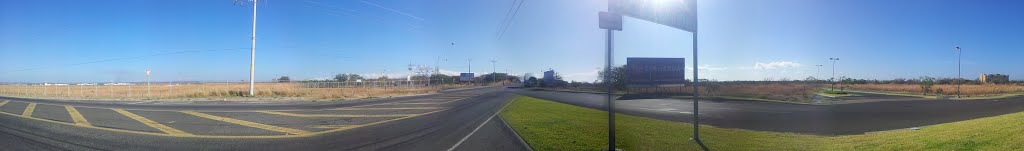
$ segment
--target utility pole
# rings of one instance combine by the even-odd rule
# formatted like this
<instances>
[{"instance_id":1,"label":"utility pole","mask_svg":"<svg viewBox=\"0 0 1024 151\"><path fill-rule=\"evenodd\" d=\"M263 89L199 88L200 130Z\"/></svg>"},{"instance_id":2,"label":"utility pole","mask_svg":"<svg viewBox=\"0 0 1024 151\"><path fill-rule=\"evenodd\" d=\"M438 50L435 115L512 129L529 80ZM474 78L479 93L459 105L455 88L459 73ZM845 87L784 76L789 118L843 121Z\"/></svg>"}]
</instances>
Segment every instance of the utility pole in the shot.
<instances>
[{"instance_id":1,"label":"utility pole","mask_svg":"<svg viewBox=\"0 0 1024 151\"><path fill-rule=\"evenodd\" d=\"M960 98L961 96L960 88L961 86L961 56L962 52L960 47L959 46L955 46L956 51L958 56L958 71L957 88L957 98Z\"/></svg>"},{"instance_id":2,"label":"utility pole","mask_svg":"<svg viewBox=\"0 0 1024 151\"><path fill-rule=\"evenodd\" d=\"M495 65L497 61L495 60L497 59L493 59L490 61L492 64L492 72L491 77L492 79L492 83L496 82L497 79L496 74L496 67Z\"/></svg>"},{"instance_id":3,"label":"utility pole","mask_svg":"<svg viewBox=\"0 0 1024 151\"><path fill-rule=\"evenodd\" d=\"M828 58L833 62L832 65L832 79L831 77L830 82L832 82L831 87L831 91L834 91L835 81L835 65L837 60L838 62L839 58Z\"/></svg>"},{"instance_id":4,"label":"utility pole","mask_svg":"<svg viewBox=\"0 0 1024 151\"><path fill-rule=\"evenodd\" d=\"M253 4L252 31L252 36L251 41L252 39L251 47L250 66L250 70L249 83L250 81L249 94L250 96L254 96L254 69L255 69L254 65L255 61L254 62L255 56L256 26L256 8L257 0L252 0Z\"/></svg>"},{"instance_id":5,"label":"utility pole","mask_svg":"<svg viewBox=\"0 0 1024 151\"><path fill-rule=\"evenodd\" d=\"M150 79L150 73L151 73L149 69L147 69L146 73L147 77L146 75L147 92L147 97L151 97ZM129 87L130 89L130 85L129 83Z\"/></svg>"}]
</instances>

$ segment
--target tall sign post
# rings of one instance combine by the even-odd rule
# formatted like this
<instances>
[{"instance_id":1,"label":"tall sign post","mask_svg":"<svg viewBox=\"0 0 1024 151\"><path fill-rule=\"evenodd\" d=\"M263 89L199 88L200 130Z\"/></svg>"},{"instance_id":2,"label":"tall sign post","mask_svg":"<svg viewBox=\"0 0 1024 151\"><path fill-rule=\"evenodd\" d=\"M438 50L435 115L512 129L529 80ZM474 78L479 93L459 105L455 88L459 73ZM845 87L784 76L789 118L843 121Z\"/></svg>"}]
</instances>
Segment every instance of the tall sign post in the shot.
<instances>
[{"instance_id":1,"label":"tall sign post","mask_svg":"<svg viewBox=\"0 0 1024 151\"><path fill-rule=\"evenodd\" d=\"M599 27L606 30L606 55L605 74L603 80L607 88L606 100L608 117L608 150L616 150L615 143L614 104L612 97L613 89L614 86L611 83L611 79L612 72L611 72L613 61L613 30L622 30L622 15L606 12L599 12Z\"/></svg>"},{"instance_id":2,"label":"tall sign post","mask_svg":"<svg viewBox=\"0 0 1024 151\"><path fill-rule=\"evenodd\" d=\"M697 26L697 4L696 0L663 0L659 1L641 0L608 0L608 12L603 12L599 13L600 19L599 23L602 29L606 29L607 35L607 40L606 71L611 71L612 59L612 38L613 40L612 30L622 30L621 25L621 16L627 16L660 24L687 31L692 33L693 69L693 129L693 139L704 150L709 150L702 142L699 136L699 116L698 111L699 99L698 86L699 80L698 75ZM608 91L609 133L609 150L615 150L614 140L613 105L611 99L611 87L609 84ZM605 81L610 83L610 76L606 75Z\"/></svg>"}]
</instances>

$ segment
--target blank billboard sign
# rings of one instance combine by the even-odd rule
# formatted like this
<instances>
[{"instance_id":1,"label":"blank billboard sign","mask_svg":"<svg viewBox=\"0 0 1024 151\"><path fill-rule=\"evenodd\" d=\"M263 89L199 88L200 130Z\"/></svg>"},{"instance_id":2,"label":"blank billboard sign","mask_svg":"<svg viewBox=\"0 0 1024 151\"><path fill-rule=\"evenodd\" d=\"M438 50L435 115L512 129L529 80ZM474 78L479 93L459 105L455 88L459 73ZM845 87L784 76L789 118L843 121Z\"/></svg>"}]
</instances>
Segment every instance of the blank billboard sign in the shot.
<instances>
[{"instance_id":1,"label":"blank billboard sign","mask_svg":"<svg viewBox=\"0 0 1024 151\"><path fill-rule=\"evenodd\" d=\"M685 58L627 58L626 71L626 77L629 87L650 87L673 86L680 86L686 82L685 75Z\"/></svg>"},{"instance_id":2,"label":"blank billboard sign","mask_svg":"<svg viewBox=\"0 0 1024 151\"><path fill-rule=\"evenodd\" d=\"M468 82L473 81L474 73L460 73L460 75L459 80L463 82Z\"/></svg>"}]
</instances>

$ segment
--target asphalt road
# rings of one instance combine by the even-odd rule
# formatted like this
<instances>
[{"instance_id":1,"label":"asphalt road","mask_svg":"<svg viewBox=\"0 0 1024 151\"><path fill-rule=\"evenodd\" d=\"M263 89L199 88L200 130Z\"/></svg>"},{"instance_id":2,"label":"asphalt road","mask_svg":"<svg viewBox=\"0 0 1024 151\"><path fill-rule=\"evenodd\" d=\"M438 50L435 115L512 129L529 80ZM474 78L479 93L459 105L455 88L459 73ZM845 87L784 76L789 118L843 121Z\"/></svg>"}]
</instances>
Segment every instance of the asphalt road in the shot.
<instances>
[{"instance_id":1,"label":"asphalt road","mask_svg":"<svg viewBox=\"0 0 1024 151\"><path fill-rule=\"evenodd\" d=\"M438 94L395 98L331 102L317 102L278 104L252 104L154 105L111 103L90 103L32 99L0 98L0 150L297 150L514 150L529 150L500 119L493 116L514 95L500 88L492 87L446 92Z\"/></svg>"},{"instance_id":2,"label":"asphalt road","mask_svg":"<svg viewBox=\"0 0 1024 151\"><path fill-rule=\"evenodd\" d=\"M822 135L838 135L861 134L868 132L917 127L1000 115L1024 111L1024 97L1000 99L960 101L919 99L897 96L874 95L864 95L849 100L857 103L842 103L831 105L809 105L720 99L700 101L699 110L702 125L710 125L718 127L780 132L787 132ZM617 113L688 123L692 121L692 100L682 99L632 99L630 100L616 100L615 107ZM521 89L513 91L518 94L585 107L604 110L606 107L605 94L600 94L545 91L534 91Z\"/></svg>"}]
</instances>

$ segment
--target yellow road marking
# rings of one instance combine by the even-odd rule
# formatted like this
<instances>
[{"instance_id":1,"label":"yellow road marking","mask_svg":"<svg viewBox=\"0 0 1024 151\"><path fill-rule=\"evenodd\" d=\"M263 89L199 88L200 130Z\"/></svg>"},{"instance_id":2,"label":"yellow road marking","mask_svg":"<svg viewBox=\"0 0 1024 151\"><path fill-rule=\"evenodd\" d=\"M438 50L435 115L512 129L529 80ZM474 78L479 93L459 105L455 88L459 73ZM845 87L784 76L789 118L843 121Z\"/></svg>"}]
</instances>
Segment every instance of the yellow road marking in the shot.
<instances>
[{"instance_id":1,"label":"yellow road marking","mask_svg":"<svg viewBox=\"0 0 1024 151\"><path fill-rule=\"evenodd\" d=\"M442 104L446 102L400 102L398 103L393 103L396 104L405 104L416 105L433 104Z\"/></svg>"},{"instance_id":2,"label":"yellow road marking","mask_svg":"<svg viewBox=\"0 0 1024 151\"><path fill-rule=\"evenodd\" d=\"M6 100L2 102L0 102L0 106L2 106L8 103L9 102L11 102Z\"/></svg>"},{"instance_id":3,"label":"yellow road marking","mask_svg":"<svg viewBox=\"0 0 1024 151\"><path fill-rule=\"evenodd\" d=\"M404 117L381 121L358 125L353 125L340 128L303 134L304 135L275 135L253 136L234 136L212 135L175 135L163 133L159 133L127 130L103 127L89 126L78 125L70 123L61 122L33 117L25 117L15 114L4 112L0 112L0 115L14 116L42 122L47 122L71 126L80 127L103 130L125 133L156 136L174 137L193 138L207 138L230 139L261 139L284 138L295 138L308 137L347 130L378 124L394 121L411 118L443 111L448 110L446 109L424 113L413 116Z\"/></svg>"},{"instance_id":4,"label":"yellow road marking","mask_svg":"<svg viewBox=\"0 0 1024 151\"><path fill-rule=\"evenodd\" d=\"M442 103L444 104L453 102L462 100L465 98L461 99L458 99L444 102Z\"/></svg>"},{"instance_id":5,"label":"yellow road marking","mask_svg":"<svg viewBox=\"0 0 1024 151\"><path fill-rule=\"evenodd\" d=\"M235 119L207 114L193 111L180 111L180 112L196 116L214 120L226 122L240 125L267 130L281 132L296 135L300 135L310 133L310 132L302 130L287 128L264 124Z\"/></svg>"},{"instance_id":6,"label":"yellow road marking","mask_svg":"<svg viewBox=\"0 0 1024 151\"><path fill-rule=\"evenodd\" d=\"M70 106L64 106L70 115L73 120L75 124L80 125L87 126L91 126L91 122L90 124L85 117L74 107Z\"/></svg>"},{"instance_id":7,"label":"yellow road marking","mask_svg":"<svg viewBox=\"0 0 1024 151\"><path fill-rule=\"evenodd\" d=\"M159 130L165 133L169 134L173 136L192 136L194 135L180 130L178 130L143 117L127 111L123 109L112 109L112 110L142 123L146 125Z\"/></svg>"},{"instance_id":8,"label":"yellow road marking","mask_svg":"<svg viewBox=\"0 0 1024 151\"><path fill-rule=\"evenodd\" d=\"M318 125L316 126L312 126L312 128L329 129L343 128L353 126L351 125Z\"/></svg>"},{"instance_id":9,"label":"yellow road marking","mask_svg":"<svg viewBox=\"0 0 1024 151\"><path fill-rule=\"evenodd\" d=\"M434 99L440 99L444 100L451 99L457 99L468 98L466 97L439 97L437 98L431 98Z\"/></svg>"},{"instance_id":10,"label":"yellow road marking","mask_svg":"<svg viewBox=\"0 0 1024 151\"><path fill-rule=\"evenodd\" d=\"M31 117L33 113L36 106L36 103L30 103L26 108L22 114L22 116Z\"/></svg>"},{"instance_id":11,"label":"yellow road marking","mask_svg":"<svg viewBox=\"0 0 1024 151\"><path fill-rule=\"evenodd\" d=\"M364 124L358 125L354 125L331 130L316 132L319 134L336 132L341 131L358 128L366 126L374 125L389 122L394 121L411 118L429 114L440 112L444 111L449 109L441 109L443 110L438 110L425 113L417 114L410 116L380 121Z\"/></svg>"},{"instance_id":12,"label":"yellow road marking","mask_svg":"<svg viewBox=\"0 0 1024 151\"><path fill-rule=\"evenodd\" d=\"M279 115L287 116L300 117L397 117L412 116L417 114L394 114L372 115L357 115L335 114L301 114L284 112L270 111L260 111L260 113L272 114Z\"/></svg>"},{"instance_id":13,"label":"yellow road marking","mask_svg":"<svg viewBox=\"0 0 1024 151\"><path fill-rule=\"evenodd\" d=\"M404 108L340 108L328 109L331 110L414 110L433 109L440 109L440 107L408 107Z\"/></svg>"}]
</instances>

